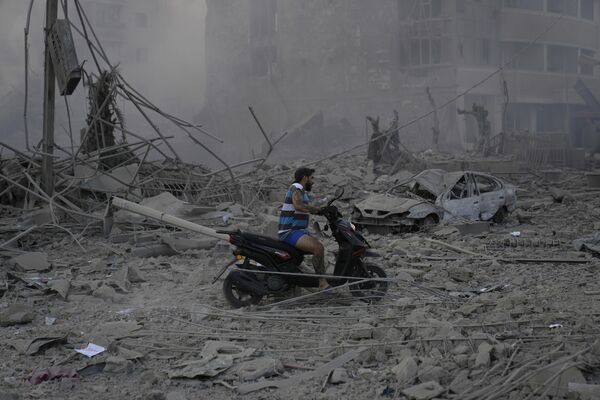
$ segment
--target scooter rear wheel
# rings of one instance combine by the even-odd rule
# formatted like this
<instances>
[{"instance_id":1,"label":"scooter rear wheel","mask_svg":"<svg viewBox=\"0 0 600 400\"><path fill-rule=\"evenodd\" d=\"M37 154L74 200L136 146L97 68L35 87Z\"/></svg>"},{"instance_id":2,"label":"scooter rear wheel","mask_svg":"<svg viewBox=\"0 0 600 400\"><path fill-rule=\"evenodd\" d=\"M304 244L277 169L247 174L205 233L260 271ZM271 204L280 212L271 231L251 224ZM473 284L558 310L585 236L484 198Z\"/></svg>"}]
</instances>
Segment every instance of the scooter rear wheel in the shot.
<instances>
[{"instance_id":1,"label":"scooter rear wheel","mask_svg":"<svg viewBox=\"0 0 600 400\"><path fill-rule=\"evenodd\" d=\"M369 281L350 286L350 290L352 295L367 301L379 301L386 294L388 287L388 281ZM364 264L364 270L360 267L357 268L363 273L356 277L371 278L386 278L387 276L384 270L376 264Z\"/></svg>"},{"instance_id":2,"label":"scooter rear wheel","mask_svg":"<svg viewBox=\"0 0 600 400\"><path fill-rule=\"evenodd\" d=\"M252 305L258 304L261 300L263 296L258 294L252 293L242 290L236 286L229 275L223 282L223 292L226 299L229 304L234 308L239 308L246 307Z\"/></svg>"}]
</instances>

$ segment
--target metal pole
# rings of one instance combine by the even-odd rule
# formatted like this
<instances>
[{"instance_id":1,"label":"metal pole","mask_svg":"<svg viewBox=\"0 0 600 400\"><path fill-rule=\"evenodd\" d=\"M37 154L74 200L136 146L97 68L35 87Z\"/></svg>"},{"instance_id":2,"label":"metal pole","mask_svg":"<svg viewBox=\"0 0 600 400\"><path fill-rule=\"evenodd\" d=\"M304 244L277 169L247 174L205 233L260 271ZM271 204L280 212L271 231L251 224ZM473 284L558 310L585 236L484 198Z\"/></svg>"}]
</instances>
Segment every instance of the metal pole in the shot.
<instances>
[{"instance_id":1,"label":"metal pole","mask_svg":"<svg viewBox=\"0 0 600 400\"><path fill-rule=\"evenodd\" d=\"M217 233L214 229L197 224L191 222L142 205L140 205L118 197L112 197L110 205L128 211L165 223L165 224L188 230L208 236L220 240L229 241L229 234Z\"/></svg>"},{"instance_id":2,"label":"metal pole","mask_svg":"<svg viewBox=\"0 0 600 400\"><path fill-rule=\"evenodd\" d=\"M53 168L54 134L55 100L55 73L53 64L51 59L48 41L49 32L57 18L58 0L46 0L46 21L44 35L45 40L44 89L43 131L43 148L42 171L42 185L44 190L48 196L52 196L54 189L54 173Z\"/></svg>"}]
</instances>

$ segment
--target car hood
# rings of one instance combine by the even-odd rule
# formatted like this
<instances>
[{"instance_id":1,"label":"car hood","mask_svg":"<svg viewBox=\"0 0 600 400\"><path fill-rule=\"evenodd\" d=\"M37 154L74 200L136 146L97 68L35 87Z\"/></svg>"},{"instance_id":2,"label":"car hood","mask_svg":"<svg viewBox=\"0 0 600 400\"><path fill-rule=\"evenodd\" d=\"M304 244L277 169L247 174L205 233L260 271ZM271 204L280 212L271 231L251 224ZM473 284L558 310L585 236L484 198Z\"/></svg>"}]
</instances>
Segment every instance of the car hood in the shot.
<instances>
[{"instance_id":1,"label":"car hood","mask_svg":"<svg viewBox=\"0 0 600 400\"><path fill-rule=\"evenodd\" d=\"M418 183L422 189L426 190L436 197L436 198L448 189L453 187L461 178L464 174L464 172L449 172L439 169L429 169L423 171L415 176L410 182L411 188Z\"/></svg>"},{"instance_id":2,"label":"car hood","mask_svg":"<svg viewBox=\"0 0 600 400\"><path fill-rule=\"evenodd\" d=\"M391 214L397 214L407 212L413 207L419 204L426 203L426 202L409 198L398 197L385 194L375 194L356 204L355 206L364 217L383 218Z\"/></svg>"}]
</instances>

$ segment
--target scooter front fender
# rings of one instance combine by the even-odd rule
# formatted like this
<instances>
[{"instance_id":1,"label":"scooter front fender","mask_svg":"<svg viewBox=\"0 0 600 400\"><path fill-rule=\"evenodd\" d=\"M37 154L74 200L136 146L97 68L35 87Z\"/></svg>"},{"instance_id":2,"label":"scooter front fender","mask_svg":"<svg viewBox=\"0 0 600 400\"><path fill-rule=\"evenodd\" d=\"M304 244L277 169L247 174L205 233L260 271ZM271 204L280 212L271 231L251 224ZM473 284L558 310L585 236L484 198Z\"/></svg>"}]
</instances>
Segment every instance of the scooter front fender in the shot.
<instances>
[{"instance_id":1,"label":"scooter front fender","mask_svg":"<svg viewBox=\"0 0 600 400\"><path fill-rule=\"evenodd\" d=\"M367 249L363 255L363 257L374 258L381 258L382 256L382 255L375 251L370 249Z\"/></svg>"}]
</instances>

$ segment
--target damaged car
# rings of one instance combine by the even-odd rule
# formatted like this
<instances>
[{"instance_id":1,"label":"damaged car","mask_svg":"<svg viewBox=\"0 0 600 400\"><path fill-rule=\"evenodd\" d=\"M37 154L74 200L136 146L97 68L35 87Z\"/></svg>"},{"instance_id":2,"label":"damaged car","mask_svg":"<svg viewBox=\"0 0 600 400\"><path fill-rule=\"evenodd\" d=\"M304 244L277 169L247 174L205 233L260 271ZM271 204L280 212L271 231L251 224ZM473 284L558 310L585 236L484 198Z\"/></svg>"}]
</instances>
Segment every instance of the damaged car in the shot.
<instances>
[{"instance_id":1,"label":"damaged car","mask_svg":"<svg viewBox=\"0 0 600 400\"><path fill-rule=\"evenodd\" d=\"M356 204L353 209L352 220L357 227L375 232L401 232L416 228L425 228L445 220L492 221L501 224L508 214L516 209L516 190L514 186L494 176L472 171L448 172L438 169L430 169L417 174L409 180L395 186L383 194L375 194Z\"/></svg>"}]
</instances>

